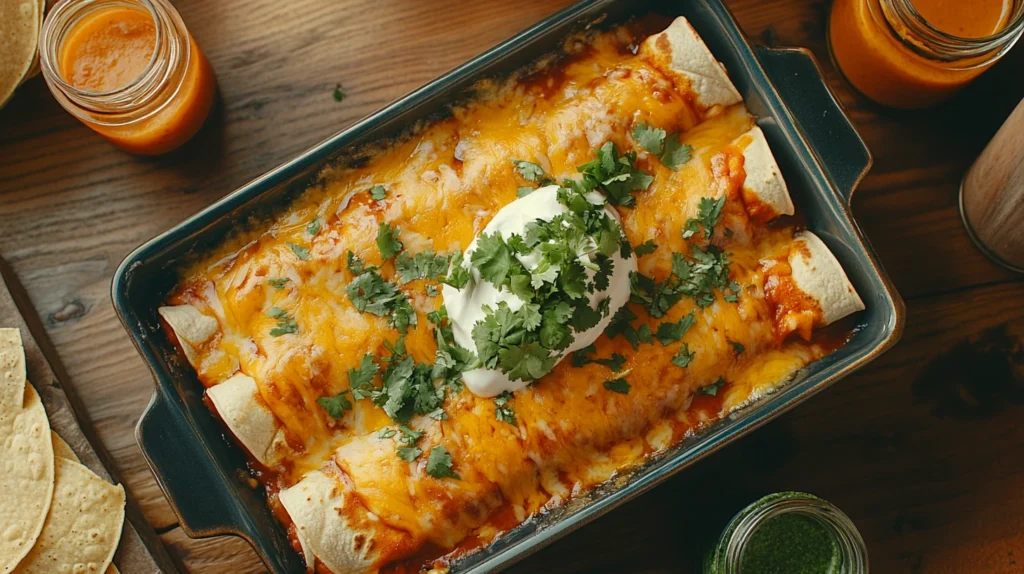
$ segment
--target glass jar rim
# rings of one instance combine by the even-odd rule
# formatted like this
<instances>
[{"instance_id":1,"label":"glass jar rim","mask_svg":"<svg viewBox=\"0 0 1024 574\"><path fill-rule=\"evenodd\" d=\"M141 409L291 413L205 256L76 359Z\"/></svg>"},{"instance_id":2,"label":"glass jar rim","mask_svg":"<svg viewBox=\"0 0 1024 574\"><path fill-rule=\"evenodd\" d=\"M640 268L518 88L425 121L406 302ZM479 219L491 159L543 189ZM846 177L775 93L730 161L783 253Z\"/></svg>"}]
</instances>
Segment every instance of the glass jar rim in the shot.
<instances>
[{"instance_id":1,"label":"glass jar rim","mask_svg":"<svg viewBox=\"0 0 1024 574\"><path fill-rule=\"evenodd\" d=\"M50 11L44 21L41 31L39 45L41 67L47 74L47 78L57 84L62 91L82 98L93 99L110 98L127 94L154 74L160 57L159 50L163 37L167 32L156 9L151 0L133 0L129 2L122 0L60 0ZM67 26L60 30L53 30L58 23L64 23L65 19L77 16L81 11L94 9L105 3L114 3L124 5L142 5L153 19L155 28L154 49L146 66L136 77L123 86L108 91L95 91L78 88L65 80L59 69L59 65L50 59L56 60L60 51L58 46L53 46L58 49L44 49L52 41L63 42L63 37L73 26ZM57 39L50 38L54 34L59 34Z\"/></svg>"},{"instance_id":2,"label":"glass jar rim","mask_svg":"<svg viewBox=\"0 0 1024 574\"><path fill-rule=\"evenodd\" d=\"M955 51L964 57L981 56L993 50L1006 49L1014 43L1024 30L1024 0L1013 0L1013 8L1006 25L1001 29L989 35L980 37L970 37L958 36L941 30L926 19L914 6L912 0L885 0L891 10L912 33L945 50Z\"/></svg>"},{"instance_id":3,"label":"glass jar rim","mask_svg":"<svg viewBox=\"0 0 1024 574\"><path fill-rule=\"evenodd\" d=\"M724 560L727 574L741 574L743 553L753 534L759 527L771 519L787 513L797 513L815 519L828 530L835 541L842 560L847 569L841 570L842 574L868 574L868 559L866 546L859 531L847 515L829 502L810 494L795 492L786 492L766 496L754 502L734 517L726 529L728 539L724 541Z\"/></svg>"}]
</instances>

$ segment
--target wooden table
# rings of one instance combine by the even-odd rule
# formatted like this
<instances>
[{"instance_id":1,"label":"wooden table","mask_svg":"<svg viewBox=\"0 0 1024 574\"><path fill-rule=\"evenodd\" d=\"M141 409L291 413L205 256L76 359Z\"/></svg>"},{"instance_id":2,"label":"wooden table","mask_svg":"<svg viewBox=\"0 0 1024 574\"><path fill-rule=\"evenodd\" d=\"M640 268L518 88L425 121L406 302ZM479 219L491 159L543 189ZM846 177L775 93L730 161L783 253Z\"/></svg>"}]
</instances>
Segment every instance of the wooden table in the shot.
<instances>
[{"instance_id":1,"label":"wooden table","mask_svg":"<svg viewBox=\"0 0 1024 574\"><path fill-rule=\"evenodd\" d=\"M754 42L811 47L875 156L875 166L854 197L854 213L908 304L908 321L902 342L877 362L771 424L514 568L515 572L695 572L699 556L731 514L763 493L794 489L816 492L846 510L864 534L875 572L1024 572L1024 281L989 262L971 244L960 223L956 200L960 176L1024 93L1024 49L1020 48L947 105L910 114L879 109L854 96L829 63L824 34L829 2L820 0L733 0L728 3ZM192 541L183 534L136 447L133 428L152 391L151 377L114 316L108 293L114 267L131 249L242 184L383 105L565 5L569 1L348 0L344 1L180 0L175 3L218 73L221 103L207 129L180 153L157 159L132 158L105 143L60 108L37 77L0 114L0 251L21 277L123 478L172 552L193 572L258 572L264 569L246 543L233 537ZM336 82L344 83L349 98L337 104L331 94Z\"/></svg>"}]
</instances>

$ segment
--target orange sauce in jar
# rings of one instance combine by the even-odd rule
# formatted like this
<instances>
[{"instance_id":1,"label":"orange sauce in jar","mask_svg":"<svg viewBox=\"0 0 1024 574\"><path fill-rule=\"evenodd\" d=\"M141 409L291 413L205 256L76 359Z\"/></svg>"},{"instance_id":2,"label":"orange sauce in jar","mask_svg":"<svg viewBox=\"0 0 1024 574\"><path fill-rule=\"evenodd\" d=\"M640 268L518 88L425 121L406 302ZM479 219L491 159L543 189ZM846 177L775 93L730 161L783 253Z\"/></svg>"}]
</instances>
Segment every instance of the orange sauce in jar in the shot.
<instances>
[{"instance_id":1,"label":"orange sauce in jar","mask_svg":"<svg viewBox=\"0 0 1024 574\"><path fill-rule=\"evenodd\" d=\"M216 90L216 84L212 68L191 35L182 26L175 12L172 21L166 11L174 8L158 0L150 4L140 3L137 7L120 3L87 11L69 27L57 45L54 60L57 74L67 86L61 103L87 125L117 146L132 153L150 155L166 153L185 143L199 130L211 110ZM177 50L166 49L167 41L178 42ZM157 17L168 18L159 24ZM77 94L85 103L75 100ZM165 10L157 16L157 9ZM131 101L127 106L119 102Z\"/></svg>"},{"instance_id":2,"label":"orange sauce in jar","mask_svg":"<svg viewBox=\"0 0 1024 574\"><path fill-rule=\"evenodd\" d=\"M900 108L918 108L930 106L947 98L991 66L1019 36L1022 20L1010 21L1014 11L1014 0L834 0L829 23L829 43L834 60L847 80L864 95L883 105Z\"/></svg>"}]
</instances>

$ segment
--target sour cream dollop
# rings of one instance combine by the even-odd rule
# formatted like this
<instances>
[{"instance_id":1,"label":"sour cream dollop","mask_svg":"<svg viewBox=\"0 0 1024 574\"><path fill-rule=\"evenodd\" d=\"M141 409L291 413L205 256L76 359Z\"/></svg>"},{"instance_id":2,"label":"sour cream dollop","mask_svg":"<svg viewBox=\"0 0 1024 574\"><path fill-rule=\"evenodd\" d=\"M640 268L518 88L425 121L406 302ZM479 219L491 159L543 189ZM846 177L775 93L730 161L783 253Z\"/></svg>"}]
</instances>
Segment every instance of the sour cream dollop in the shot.
<instances>
[{"instance_id":1,"label":"sour cream dollop","mask_svg":"<svg viewBox=\"0 0 1024 574\"><path fill-rule=\"evenodd\" d=\"M472 334L474 326L485 317L484 305L494 309L503 300L513 311L522 307L524 301L506 289L499 290L491 283L482 279L477 269L469 263L478 244L475 238L464 253L464 260L470 271L470 281L462 290L443 284L442 293L455 340L457 344L476 353L477 349ZM510 203L498 211L482 232L487 234L498 233L507 241L513 234L524 235L528 224L537 220L548 221L569 210L557 200L558 186L552 185L537 190ZM588 293L589 305L595 310L604 299L609 298L609 312L593 327L583 332L573 332L574 341L561 353L560 362L572 352L592 344L606 328L614 315L628 300L630 295L630 274L637 269L636 258L631 254L625 259L617 249L611 256L613 269L607 290ZM464 382L471 392L482 397L492 397L507 391L516 391L530 383L521 379L512 381L505 373L495 369L479 368L463 373ZM604 196L597 192L593 192L586 197L592 203L604 206L604 211L616 221L620 221L617 212L605 202ZM535 254L517 255L520 262L530 271L535 270L539 262ZM596 251L580 255L581 260L592 258ZM590 279L594 272L588 271Z\"/></svg>"}]
</instances>

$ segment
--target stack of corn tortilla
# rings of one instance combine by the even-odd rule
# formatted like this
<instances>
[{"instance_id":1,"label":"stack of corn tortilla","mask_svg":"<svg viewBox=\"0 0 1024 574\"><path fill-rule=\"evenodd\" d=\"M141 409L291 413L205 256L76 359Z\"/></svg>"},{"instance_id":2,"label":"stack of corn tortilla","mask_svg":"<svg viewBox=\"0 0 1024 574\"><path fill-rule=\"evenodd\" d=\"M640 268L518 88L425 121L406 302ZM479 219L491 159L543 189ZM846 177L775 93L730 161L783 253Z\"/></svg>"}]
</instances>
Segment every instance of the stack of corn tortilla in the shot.
<instances>
[{"instance_id":1,"label":"stack of corn tortilla","mask_svg":"<svg viewBox=\"0 0 1024 574\"><path fill-rule=\"evenodd\" d=\"M0 0L0 107L2 107L22 82L38 73L39 69L37 46L46 6L45 0Z\"/></svg>"},{"instance_id":2,"label":"stack of corn tortilla","mask_svg":"<svg viewBox=\"0 0 1024 574\"><path fill-rule=\"evenodd\" d=\"M0 329L0 471L0 574L38 574L64 572L117 572L111 562L120 539L124 519L125 493L123 487L111 485L80 463L74 453L62 439L50 430L46 413L35 389L27 382L24 353L19 331L15 329Z\"/></svg>"}]
</instances>

